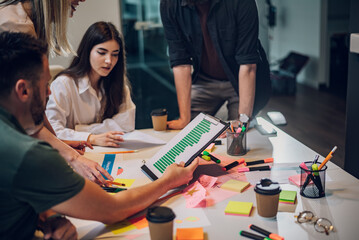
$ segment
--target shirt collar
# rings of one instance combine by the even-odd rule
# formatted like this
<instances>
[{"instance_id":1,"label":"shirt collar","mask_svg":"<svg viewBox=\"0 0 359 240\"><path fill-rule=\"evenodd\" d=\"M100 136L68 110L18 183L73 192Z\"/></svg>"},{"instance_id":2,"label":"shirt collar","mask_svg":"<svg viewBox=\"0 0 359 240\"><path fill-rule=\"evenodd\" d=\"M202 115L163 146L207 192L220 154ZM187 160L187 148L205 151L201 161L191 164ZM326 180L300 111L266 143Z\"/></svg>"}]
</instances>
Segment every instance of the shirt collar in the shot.
<instances>
[{"instance_id":1,"label":"shirt collar","mask_svg":"<svg viewBox=\"0 0 359 240\"><path fill-rule=\"evenodd\" d=\"M88 90L91 87L88 76L87 75L82 78L78 79L79 94L81 94Z\"/></svg>"},{"instance_id":2,"label":"shirt collar","mask_svg":"<svg viewBox=\"0 0 359 240\"><path fill-rule=\"evenodd\" d=\"M6 124L15 129L21 132L22 133L26 134L25 130L23 128L15 117L5 109L0 106L0 120L1 120Z\"/></svg>"},{"instance_id":3,"label":"shirt collar","mask_svg":"<svg viewBox=\"0 0 359 240\"><path fill-rule=\"evenodd\" d=\"M96 93L96 92L93 88L90 83L89 77L87 75L82 78L78 79L78 82L79 94L83 94L84 92L88 91L99 99L100 102L102 99L102 93L100 90L99 95L98 97Z\"/></svg>"}]
</instances>

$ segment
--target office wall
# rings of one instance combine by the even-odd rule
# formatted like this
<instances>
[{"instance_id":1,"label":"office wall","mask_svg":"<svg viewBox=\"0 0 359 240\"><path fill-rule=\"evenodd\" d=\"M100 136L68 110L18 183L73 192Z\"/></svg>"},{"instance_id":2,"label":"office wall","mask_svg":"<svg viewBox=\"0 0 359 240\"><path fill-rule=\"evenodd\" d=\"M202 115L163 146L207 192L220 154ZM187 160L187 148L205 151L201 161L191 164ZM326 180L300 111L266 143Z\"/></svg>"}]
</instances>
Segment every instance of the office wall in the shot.
<instances>
[{"instance_id":1,"label":"office wall","mask_svg":"<svg viewBox=\"0 0 359 240\"><path fill-rule=\"evenodd\" d=\"M267 54L268 56L269 48L268 30L269 31L267 16L268 14L268 8L265 0L256 0L258 10L259 20L259 38L261 42L263 47Z\"/></svg>"},{"instance_id":2,"label":"office wall","mask_svg":"<svg viewBox=\"0 0 359 240\"><path fill-rule=\"evenodd\" d=\"M326 25L325 21L326 17L326 4L327 0L284 0L272 0L273 4L277 7L277 25L269 32L270 36L269 45L271 62L283 58L291 51L295 51L309 56L310 60L304 70L298 76L297 81L317 88L320 83L327 81L324 75L326 65L320 62L325 60L323 45L322 34L324 34Z\"/></svg>"},{"instance_id":3,"label":"office wall","mask_svg":"<svg viewBox=\"0 0 359 240\"><path fill-rule=\"evenodd\" d=\"M108 0L104 1L94 0L86 0L85 2L81 2L76 11L73 17L69 19L68 32L68 38L74 49L76 51L84 33L91 24L97 21L110 21L120 30L120 0ZM60 65L64 67L68 66L73 56L64 57L60 57L50 57L50 65Z\"/></svg>"},{"instance_id":4,"label":"office wall","mask_svg":"<svg viewBox=\"0 0 359 240\"><path fill-rule=\"evenodd\" d=\"M359 179L359 169L358 150L359 142L358 138L359 134L359 110L358 106L359 100L359 54L355 53L349 53L349 64L348 77L347 100L346 123L346 133L345 156L345 160L344 169ZM359 33L359 0L351 0L350 23L350 33Z\"/></svg>"}]
</instances>

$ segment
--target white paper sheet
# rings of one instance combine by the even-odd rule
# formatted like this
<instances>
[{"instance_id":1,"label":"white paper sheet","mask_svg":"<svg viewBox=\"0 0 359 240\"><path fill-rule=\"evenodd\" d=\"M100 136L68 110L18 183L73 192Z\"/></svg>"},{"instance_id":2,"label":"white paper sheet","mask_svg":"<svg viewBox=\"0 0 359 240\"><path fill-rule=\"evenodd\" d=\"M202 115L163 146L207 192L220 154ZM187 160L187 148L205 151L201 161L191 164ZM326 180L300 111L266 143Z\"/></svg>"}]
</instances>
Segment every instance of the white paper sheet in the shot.
<instances>
[{"instance_id":1,"label":"white paper sheet","mask_svg":"<svg viewBox=\"0 0 359 240\"><path fill-rule=\"evenodd\" d=\"M118 148L112 147L96 147L95 149L91 149L87 148L86 151L89 152L93 152L97 153L102 152L114 152L119 151L136 150L155 146L156 145L161 145L166 144L166 142L160 139L144 133L135 130L135 131L127 133L123 135L124 142L120 143Z\"/></svg>"}]
</instances>

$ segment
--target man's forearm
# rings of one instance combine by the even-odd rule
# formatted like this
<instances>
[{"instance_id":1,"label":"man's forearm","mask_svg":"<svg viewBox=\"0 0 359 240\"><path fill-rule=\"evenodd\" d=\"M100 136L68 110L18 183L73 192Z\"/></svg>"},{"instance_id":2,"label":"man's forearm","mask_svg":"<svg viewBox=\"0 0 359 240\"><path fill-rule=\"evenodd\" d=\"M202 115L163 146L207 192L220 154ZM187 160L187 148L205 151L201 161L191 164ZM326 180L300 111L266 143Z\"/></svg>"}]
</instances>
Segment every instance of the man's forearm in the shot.
<instances>
[{"instance_id":1,"label":"man's forearm","mask_svg":"<svg viewBox=\"0 0 359 240\"><path fill-rule=\"evenodd\" d=\"M54 148L58 150L60 154L66 161L70 163L74 160L76 160L79 155L75 150L60 140L54 135L45 127L32 136L47 142L48 143Z\"/></svg>"},{"instance_id":2,"label":"man's forearm","mask_svg":"<svg viewBox=\"0 0 359 240\"><path fill-rule=\"evenodd\" d=\"M189 122L191 117L191 86L192 82L191 75L191 65L181 65L173 68L174 75L177 94L178 106L179 106L180 118Z\"/></svg>"},{"instance_id":3,"label":"man's forearm","mask_svg":"<svg viewBox=\"0 0 359 240\"><path fill-rule=\"evenodd\" d=\"M256 64L249 64L247 65L242 65L240 66L239 75L239 114L243 113L249 116L250 118L252 115L253 109L255 96L256 80Z\"/></svg>"}]
</instances>

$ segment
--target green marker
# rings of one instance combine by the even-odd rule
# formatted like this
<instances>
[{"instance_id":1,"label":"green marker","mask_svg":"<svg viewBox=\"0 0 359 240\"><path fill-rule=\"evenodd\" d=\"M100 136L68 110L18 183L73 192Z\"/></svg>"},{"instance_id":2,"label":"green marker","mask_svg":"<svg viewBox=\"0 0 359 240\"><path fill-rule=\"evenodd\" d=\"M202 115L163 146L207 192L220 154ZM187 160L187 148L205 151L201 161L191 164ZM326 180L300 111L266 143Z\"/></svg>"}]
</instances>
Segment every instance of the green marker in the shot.
<instances>
[{"instance_id":1,"label":"green marker","mask_svg":"<svg viewBox=\"0 0 359 240\"><path fill-rule=\"evenodd\" d=\"M203 151L203 156L208 156L210 159L211 160L217 163L221 163L221 161L217 158L212 155L207 151Z\"/></svg>"},{"instance_id":2,"label":"green marker","mask_svg":"<svg viewBox=\"0 0 359 240\"><path fill-rule=\"evenodd\" d=\"M243 124L242 128L242 132L245 132L246 128Z\"/></svg>"},{"instance_id":3,"label":"green marker","mask_svg":"<svg viewBox=\"0 0 359 240\"><path fill-rule=\"evenodd\" d=\"M312 164L312 169L314 177L315 176L319 176L318 167L318 165L316 164Z\"/></svg>"}]
</instances>

